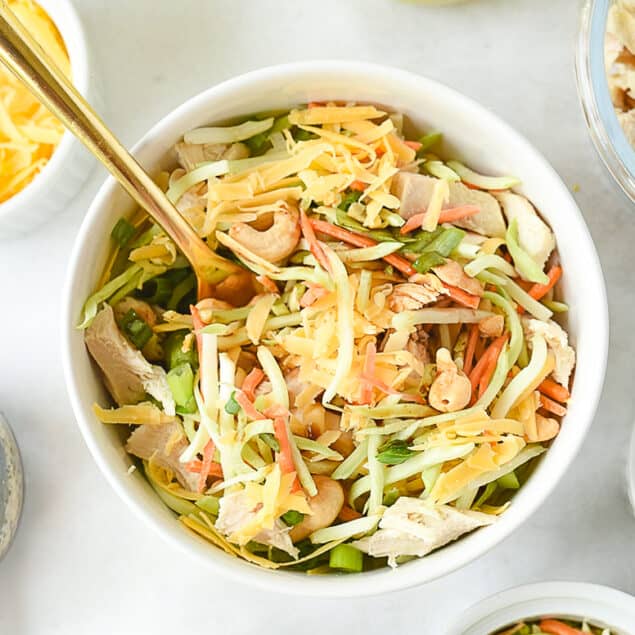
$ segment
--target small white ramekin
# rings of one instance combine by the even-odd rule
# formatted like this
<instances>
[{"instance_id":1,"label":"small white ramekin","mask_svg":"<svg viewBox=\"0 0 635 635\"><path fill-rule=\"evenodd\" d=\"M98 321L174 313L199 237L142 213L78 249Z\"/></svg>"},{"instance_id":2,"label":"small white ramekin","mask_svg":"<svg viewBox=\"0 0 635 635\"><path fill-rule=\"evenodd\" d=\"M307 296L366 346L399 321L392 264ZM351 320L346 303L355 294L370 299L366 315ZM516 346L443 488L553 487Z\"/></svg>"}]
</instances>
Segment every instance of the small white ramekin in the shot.
<instances>
[{"instance_id":1,"label":"small white ramekin","mask_svg":"<svg viewBox=\"0 0 635 635\"><path fill-rule=\"evenodd\" d=\"M428 582L462 566L494 547L525 521L549 495L574 458L591 423L601 392L608 348L608 322L606 292L598 258L582 216L565 185L536 150L506 124L473 101L436 82L393 68L362 63L329 61L300 63L262 69L225 82L189 100L154 126L132 152L151 173L174 165L170 150L188 129L260 111L286 109L303 102L337 100L379 103L403 113L419 129L443 131L446 149L479 171L517 175L524 181L520 191L531 199L551 225L559 241L559 253L564 269L563 296L570 305L568 328L578 359L570 406L559 435L498 522L394 571L385 569L344 576L308 576L298 573L264 570L230 556L187 531L161 501L139 471L129 474L132 458L126 454L118 431L99 422L92 411L92 403L107 401L103 384L86 350L82 333L75 328L83 303L93 291L108 256L110 231L119 217L133 209L129 198L111 177L101 188L83 222L71 258L63 301L62 332L62 355L67 386L77 421L96 462L119 495L154 531L219 573L275 591L297 594L343 597L383 593Z\"/></svg>"},{"instance_id":2,"label":"small white ramekin","mask_svg":"<svg viewBox=\"0 0 635 635\"><path fill-rule=\"evenodd\" d=\"M462 615L458 622L451 627L446 635L490 635L505 627L521 621L549 617L578 620L586 620L591 624L611 630L612 635L632 635L635 631L635 597L609 587L577 582L544 582L514 588L492 596L472 607Z\"/></svg>"},{"instance_id":3,"label":"small white ramekin","mask_svg":"<svg viewBox=\"0 0 635 635\"><path fill-rule=\"evenodd\" d=\"M95 164L90 154L70 132L65 131L59 144L48 163L32 182L14 196L0 204L0 239L10 238L23 234L65 210L86 180ZM81 94L92 104L101 110L101 103L91 70L90 55L82 25L71 0L36 0L48 14L57 27L67 48L71 64L73 82Z\"/></svg>"}]
</instances>

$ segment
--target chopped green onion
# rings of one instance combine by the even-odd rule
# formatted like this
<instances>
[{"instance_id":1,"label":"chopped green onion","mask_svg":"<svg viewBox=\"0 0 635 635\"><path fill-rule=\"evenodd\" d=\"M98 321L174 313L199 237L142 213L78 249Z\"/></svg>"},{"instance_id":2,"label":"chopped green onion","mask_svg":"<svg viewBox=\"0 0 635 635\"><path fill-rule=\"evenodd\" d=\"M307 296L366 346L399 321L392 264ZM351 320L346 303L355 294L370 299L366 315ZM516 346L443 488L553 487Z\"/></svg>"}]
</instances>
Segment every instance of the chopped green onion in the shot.
<instances>
[{"instance_id":1,"label":"chopped green onion","mask_svg":"<svg viewBox=\"0 0 635 635\"><path fill-rule=\"evenodd\" d=\"M497 479L498 485L503 489L509 489L516 490L520 488L520 484L518 479L514 471L504 475Z\"/></svg>"},{"instance_id":2,"label":"chopped green onion","mask_svg":"<svg viewBox=\"0 0 635 635\"><path fill-rule=\"evenodd\" d=\"M121 318L120 327L127 337L138 349L142 349L152 337L153 333L151 327L132 309L131 309Z\"/></svg>"},{"instance_id":3,"label":"chopped green onion","mask_svg":"<svg viewBox=\"0 0 635 635\"><path fill-rule=\"evenodd\" d=\"M235 391L233 391L230 397L227 401L224 406L225 412L231 415L235 415L239 413L241 409L240 405L238 403L235 399Z\"/></svg>"},{"instance_id":4,"label":"chopped green onion","mask_svg":"<svg viewBox=\"0 0 635 635\"><path fill-rule=\"evenodd\" d=\"M167 374L167 381L173 396L175 402L181 413L188 414L195 412L197 409L194 397L194 375L191 367L188 363L184 363L170 370Z\"/></svg>"},{"instance_id":5,"label":"chopped green onion","mask_svg":"<svg viewBox=\"0 0 635 635\"><path fill-rule=\"evenodd\" d=\"M380 447L376 458L380 462L389 465L395 465L400 464L417 453L412 450L410 450L406 441L400 440L391 440Z\"/></svg>"},{"instance_id":6,"label":"chopped green onion","mask_svg":"<svg viewBox=\"0 0 635 635\"><path fill-rule=\"evenodd\" d=\"M195 346L191 346L189 350L183 352L183 343L188 331L183 330L170 333L164 343L164 358L168 369L174 368L184 363L188 363L193 368L198 367L198 355Z\"/></svg>"},{"instance_id":7,"label":"chopped green onion","mask_svg":"<svg viewBox=\"0 0 635 635\"><path fill-rule=\"evenodd\" d=\"M525 279L535 283L548 284L549 280L547 276L540 267L526 251L522 249L518 241L518 221L515 217L510 223L506 233L506 244L515 266L518 271Z\"/></svg>"},{"instance_id":8,"label":"chopped green onion","mask_svg":"<svg viewBox=\"0 0 635 635\"><path fill-rule=\"evenodd\" d=\"M427 273L431 268L445 264L446 260L441 255L433 251L431 252L426 252L417 258L412 265L417 272L423 274Z\"/></svg>"},{"instance_id":9,"label":"chopped green onion","mask_svg":"<svg viewBox=\"0 0 635 635\"><path fill-rule=\"evenodd\" d=\"M494 493L498 486L496 481L492 481L486 485L484 491L476 501L473 506L473 508L479 508L487 502Z\"/></svg>"},{"instance_id":10,"label":"chopped green onion","mask_svg":"<svg viewBox=\"0 0 635 635\"><path fill-rule=\"evenodd\" d=\"M164 275L148 280L141 289L138 294L141 297L148 303L162 306L166 304L172 295L173 287L172 282Z\"/></svg>"},{"instance_id":11,"label":"chopped green onion","mask_svg":"<svg viewBox=\"0 0 635 635\"><path fill-rule=\"evenodd\" d=\"M253 136L248 139L244 142L250 150L251 156L256 156L262 154L271 145L269 141L269 135L263 132Z\"/></svg>"},{"instance_id":12,"label":"chopped green onion","mask_svg":"<svg viewBox=\"0 0 635 635\"><path fill-rule=\"evenodd\" d=\"M434 251L438 253L442 256L447 257L456 249L467 233L459 228L451 227L444 230L440 235L435 238L425 247L424 251Z\"/></svg>"},{"instance_id":13,"label":"chopped green onion","mask_svg":"<svg viewBox=\"0 0 635 635\"><path fill-rule=\"evenodd\" d=\"M293 510L289 510L279 518L288 526L292 527L302 522L305 516L303 513Z\"/></svg>"},{"instance_id":14,"label":"chopped green onion","mask_svg":"<svg viewBox=\"0 0 635 635\"><path fill-rule=\"evenodd\" d=\"M288 115L282 115L284 116L277 117L274 122L269 132L270 135L275 133L284 131L286 129L290 128L290 125Z\"/></svg>"},{"instance_id":15,"label":"chopped green onion","mask_svg":"<svg viewBox=\"0 0 635 635\"><path fill-rule=\"evenodd\" d=\"M329 556L329 568L352 572L361 572L363 569L363 553L351 545L347 544L340 544L332 549Z\"/></svg>"},{"instance_id":16,"label":"chopped green onion","mask_svg":"<svg viewBox=\"0 0 635 635\"><path fill-rule=\"evenodd\" d=\"M396 502L401 495L401 493L399 489L395 487L391 487L386 490L383 497L383 506L390 506Z\"/></svg>"},{"instance_id":17,"label":"chopped green onion","mask_svg":"<svg viewBox=\"0 0 635 635\"><path fill-rule=\"evenodd\" d=\"M257 436L268 446L276 452L280 452L280 446L278 441L274 434L268 433L263 433Z\"/></svg>"},{"instance_id":18,"label":"chopped green onion","mask_svg":"<svg viewBox=\"0 0 635 635\"><path fill-rule=\"evenodd\" d=\"M195 289L196 283L196 279L194 273L189 273L187 277L182 280L173 288L172 293L167 302L167 306L168 310L178 310L179 306L183 300L189 293Z\"/></svg>"},{"instance_id":19,"label":"chopped green onion","mask_svg":"<svg viewBox=\"0 0 635 635\"><path fill-rule=\"evenodd\" d=\"M343 195L339 206L338 206L341 211L347 212L349 208L353 203L358 201L362 194L362 192L358 191L348 191ZM362 228L361 224L354 221L351 222L358 228Z\"/></svg>"},{"instance_id":20,"label":"chopped green onion","mask_svg":"<svg viewBox=\"0 0 635 635\"><path fill-rule=\"evenodd\" d=\"M297 141L305 141L312 140L318 137L314 134L297 127L293 127L292 134L293 138Z\"/></svg>"},{"instance_id":21,"label":"chopped green onion","mask_svg":"<svg viewBox=\"0 0 635 635\"><path fill-rule=\"evenodd\" d=\"M135 227L128 221L122 217L116 223L110 235L121 249L129 242L136 232Z\"/></svg>"}]
</instances>

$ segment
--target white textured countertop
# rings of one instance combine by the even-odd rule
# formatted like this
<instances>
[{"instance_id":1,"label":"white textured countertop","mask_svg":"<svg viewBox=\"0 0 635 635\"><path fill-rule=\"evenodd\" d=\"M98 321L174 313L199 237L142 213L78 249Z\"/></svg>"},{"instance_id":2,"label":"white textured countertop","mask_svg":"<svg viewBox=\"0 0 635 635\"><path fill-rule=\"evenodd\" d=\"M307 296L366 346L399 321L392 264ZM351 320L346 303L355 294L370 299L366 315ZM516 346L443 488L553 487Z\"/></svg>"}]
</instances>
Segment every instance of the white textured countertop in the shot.
<instances>
[{"instance_id":1,"label":"white textured countertop","mask_svg":"<svg viewBox=\"0 0 635 635\"><path fill-rule=\"evenodd\" d=\"M505 543L461 571L423 587L379 598L340 601L286 598L225 581L166 545L131 514L98 472L75 425L62 378L59 348L59 298L69 251L86 208L105 174L97 171L67 213L22 240L0 244L0 407L13 425L23 453L27 493L20 534L0 568L0 634L5 635L40 634L287 633L328 631L331 635L384 632L441 635L448 622L466 606L498 590L529 581L567 579L609 584L635 594L635 523L628 504L624 482L626 453L632 418L635 289L632 282L635 265L635 211L605 174L591 146L577 100L573 63L579 4L572 0L477 0L452 8L430 9L394 0L77 0L108 105L107 122L130 145L153 123L191 95L230 76L265 65L311 58L350 58L394 65L438 79L480 101L525 134L546 156L569 186L581 185L575 196L596 240L608 284L612 333L608 377L596 424L571 470L542 509Z\"/></svg>"}]
</instances>

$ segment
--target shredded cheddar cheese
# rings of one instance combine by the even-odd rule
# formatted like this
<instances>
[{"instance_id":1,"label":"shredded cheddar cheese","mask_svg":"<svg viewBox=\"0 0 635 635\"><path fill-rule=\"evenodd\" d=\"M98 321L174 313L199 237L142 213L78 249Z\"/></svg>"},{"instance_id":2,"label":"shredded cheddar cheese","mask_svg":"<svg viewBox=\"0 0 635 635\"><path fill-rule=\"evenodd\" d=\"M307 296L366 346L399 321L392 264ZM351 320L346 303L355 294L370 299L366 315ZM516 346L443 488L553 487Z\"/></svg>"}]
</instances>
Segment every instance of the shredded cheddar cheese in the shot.
<instances>
[{"instance_id":1,"label":"shredded cheddar cheese","mask_svg":"<svg viewBox=\"0 0 635 635\"><path fill-rule=\"evenodd\" d=\"M45 166L62 138L63 128L59 121L42 105L33 97L26 87L6 68L0 66L0 203L6 201L27 186ZM71 72L69 58L62 39L55 25L41 7L31 0L9 0L9 7L66 76L70 77Z\"/></svg>"}]
</instances>

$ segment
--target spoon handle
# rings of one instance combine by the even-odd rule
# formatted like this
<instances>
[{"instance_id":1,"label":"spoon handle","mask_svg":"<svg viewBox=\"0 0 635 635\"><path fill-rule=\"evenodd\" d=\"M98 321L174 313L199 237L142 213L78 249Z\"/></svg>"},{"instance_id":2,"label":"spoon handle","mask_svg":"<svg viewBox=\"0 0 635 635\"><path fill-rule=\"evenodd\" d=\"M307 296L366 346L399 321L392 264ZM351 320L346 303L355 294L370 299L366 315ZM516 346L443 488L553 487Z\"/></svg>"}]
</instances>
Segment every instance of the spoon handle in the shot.
<instances>
[{"instance_id":1,"label":"spoon handle","mask_svg":"<svg viewBox=\"0 0 635 635\"><path fill-rule=\"evenodd\" d=\"M6 0L0 0L0 59L59 120L96 156L128 193L170 236L193 266L199 279L211 283L216 282L239 269L236 265L215 254L198 235L147 173L118 140L97 114L54 63L9 8Z\"/></svg>"}]
</instances>

